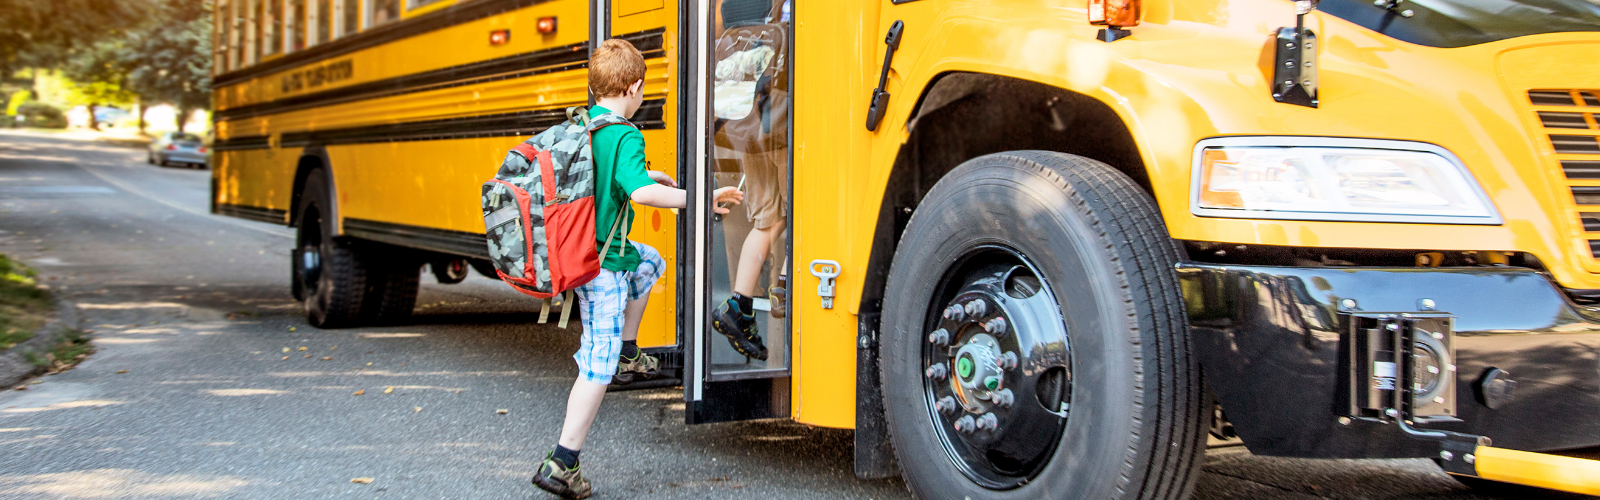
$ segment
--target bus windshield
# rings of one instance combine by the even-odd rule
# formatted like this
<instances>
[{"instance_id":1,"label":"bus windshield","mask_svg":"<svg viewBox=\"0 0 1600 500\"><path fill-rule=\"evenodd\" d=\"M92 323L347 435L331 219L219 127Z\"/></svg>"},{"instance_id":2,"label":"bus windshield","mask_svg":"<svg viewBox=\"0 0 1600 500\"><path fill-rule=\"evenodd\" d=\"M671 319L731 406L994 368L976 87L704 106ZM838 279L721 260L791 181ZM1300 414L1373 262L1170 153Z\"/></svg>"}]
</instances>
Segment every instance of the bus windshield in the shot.
<instances>
[{"instance_id":1,"label":"bus windshield","mask_svg":"<svg viewBox=\"0 0 1600 500\"><path fill-rule=\"evenodd\" d=\"M1319 10L1402 41L1433 47L1460 47L1543 33L1593 31L1600 32L1600 0L1405 0L1392 10L1376 6L1369 0L1323 0L1319 6ZM1412 17L1403 17L1400 12L1413 11Z\"/></svg>"}]
</instances>

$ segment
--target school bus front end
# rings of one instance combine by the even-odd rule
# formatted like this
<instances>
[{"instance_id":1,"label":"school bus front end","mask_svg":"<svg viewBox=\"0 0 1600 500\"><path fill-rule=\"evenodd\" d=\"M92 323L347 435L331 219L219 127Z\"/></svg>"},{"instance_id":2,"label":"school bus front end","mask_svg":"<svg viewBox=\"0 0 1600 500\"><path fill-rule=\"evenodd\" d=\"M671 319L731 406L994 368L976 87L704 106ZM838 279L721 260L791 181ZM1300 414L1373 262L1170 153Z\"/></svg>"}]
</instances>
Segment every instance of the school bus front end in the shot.
<instances>
[{"instance_id":1,"label":"school bus front end","mask_svg":"<svg viewBox=\"0 0 1600 500\"><path fill-rule=\"evenodd\" d=\"M1469 0L1431 7L1407 2L1222 0L1117 2L1104 12L1086 12L1084 3L886 2L870 11L880 34L903 31L896 48L879 39L859 78L872 87L887 55L883 124L830 137L871 144L854 159L876 168L854 179L883 194L841 210L880 214L867 237L830 251L859 259L859 314L857 472L869 477L893 470L872 458L892 453L916 492L933 498L956 494L1163 497L1186 495L1206 433L1239 438L1255 454L1315 458L1432 458L1448 473L1530 483L1517 477L1563 478L1539 486L1594 492L1592 463L1543 453L1600 446L1600 293L1600 124L1600 66L1600 17L1592 5L1559 3L1542 18L1515 9L1486 15ZM851 121L868 122L872 92L853 88ZM1512 451L1542 458L1525 462L1477 458Z\"/></svg>"}]
</instances>

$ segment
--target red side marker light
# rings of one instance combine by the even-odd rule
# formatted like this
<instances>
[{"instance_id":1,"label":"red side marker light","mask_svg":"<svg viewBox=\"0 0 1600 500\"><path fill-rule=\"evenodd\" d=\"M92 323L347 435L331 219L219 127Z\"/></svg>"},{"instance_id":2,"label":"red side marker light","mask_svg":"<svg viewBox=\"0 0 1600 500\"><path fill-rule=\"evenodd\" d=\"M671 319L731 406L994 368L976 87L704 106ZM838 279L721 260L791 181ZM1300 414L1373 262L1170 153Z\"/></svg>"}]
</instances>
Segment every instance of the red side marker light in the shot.
<instances>
[{"instance_id":1,"label":"red side marker light","mask_svg":"<svg viewBox=\"0 0 1600 500\"><path fill-rule=\"evenodd\" d=\"M503 29L501 30L496 30L491 32L490 39L491 46L503 45L509 42L510 38L510 29Z\"/></svg>"},{"instance_id":2,"label":"red side marker light","mask_svg":"<svg viewBox=\"0 0 1600 500\"><path fill-rule=\"evenodd\" d=\"M552 16L553 17L544 17L537 20L537 31L542 34L551 34L556 32L557 28L557 18Z\"/></svg>"},{"instance_id":3,"label":"red side marker light","mask_svg":"<svg viewBox=\"0 0 1600 500\"><path fill-rule=\"evenodd\" d=\"M177 144L169 144L165 149L169 151L173 151L178 149L176 145Z\"/></svg>"}]
</instances>

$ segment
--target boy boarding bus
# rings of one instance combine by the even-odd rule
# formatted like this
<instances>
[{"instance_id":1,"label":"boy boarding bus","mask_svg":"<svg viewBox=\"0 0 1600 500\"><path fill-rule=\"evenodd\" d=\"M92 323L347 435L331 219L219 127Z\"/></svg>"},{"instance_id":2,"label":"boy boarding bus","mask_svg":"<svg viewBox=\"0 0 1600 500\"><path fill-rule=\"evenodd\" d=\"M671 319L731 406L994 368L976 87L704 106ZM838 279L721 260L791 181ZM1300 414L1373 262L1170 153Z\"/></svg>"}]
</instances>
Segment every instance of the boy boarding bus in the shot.
<instances>
[{"instance_id":1,"label":"boy boarding bus","mask_svg":"<svg viewBox=\"0 0 1600 500\"><path fill-rule=\"evenodd\" d=\"M1600 7L1583 0L1300 1L1266 0L770 1L763 6L729 0L227 0L218 2L214 212L295 226L299 244L288 268L311 323L331 327L405 319L424 263L447 283L486 258L477 189L511 145L564 119L564 108L586 104L587 54L600 39L625 38L640 49L646 62L642 105L632 119L643 131L649 168L670 174L690 192L685 210L638 208L631 237L660 251L666 266L637 341L683 389L689 423L774 417L855 430L856 473L865 478L902 475L917 495L933 498L1177 498L1192 491L1207 435L1236 436L1258 455L1322 458L1432 458L1449 474L1600 494L1595 463L1562 455L1600 440L1600 174ZM757 184L782 211L713 213L712 190ZM759 336L766 359L733 350L714 324L729 296L739 305L733 329Z\"/></svg>"}]
</instances>

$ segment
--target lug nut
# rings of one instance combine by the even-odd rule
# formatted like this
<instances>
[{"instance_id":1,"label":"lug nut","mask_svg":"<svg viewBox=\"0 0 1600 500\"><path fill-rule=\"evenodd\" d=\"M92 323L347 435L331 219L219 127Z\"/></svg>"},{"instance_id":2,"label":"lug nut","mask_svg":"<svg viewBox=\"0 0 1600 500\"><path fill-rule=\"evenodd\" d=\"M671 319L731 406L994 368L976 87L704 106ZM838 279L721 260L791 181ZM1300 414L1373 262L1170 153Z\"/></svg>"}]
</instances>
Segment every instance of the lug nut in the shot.
<instances>
[{"instance_id":1,"label":"lug nut","mask_svg":"<svg viewBox=\"0 0 1600 500\"><path fill-rule=\"evenodd\" d=\"M969 433L973 432L976 428L977 424L974 418L970 415L966 415L955 421L953 425L958 432Z\"/></svg>"},{"instance_id":2,"label":"lug nut","mask_svg":"<svg viewBox=\"0 0 1600 500\"><path fill-rule=\"evenodd\" d=\"M965 311L961 305L957 304L944 309L943 318L947 320L956 321L961 321L965 319Z\"/></svg>"},{"instance_id":3,"label":"lug nut","mask_svg":"<svg viewBox=\"0 0 1600 500\"><path fill-rule=\"evenodd\" d=\"M994 391L999 389L1002 381L1000 377L996 376L989 376L984 381L984 388L989 391Z\"/></svg>"},{"instance_id":4,"label":"lug nut","mask_svg":"<svg viewBox=\"0 0 1600 500\"><path fill-rule=\"evenodd\" d=\"M949 334L947 330L941 328L929 334L928 339L929 342L935 345L941 346L948 345L949 341Z\"/></svg>"},{"instance_id":5,"label":"lug nut","mask_svg":"<svg viewBox=\"0 0 1600 500\"><path fill-rule=\"evenodd\" d=\"M997 316L984 323L983 326L986 332L990 333L991 335L1000 336L1006 333L1007 324L1004 318Z\"/></svg>"},{"instance_id":6,"label":"lug nut","mask_svg":"<svg viewBox=\"0 0 1600 500\"><path fill-rule=\"evenodd\" d=\"M998 429L998 418L992 413L986 413L976 419L975 423L978 430L984 430L993 431Z\"/></svg>"},{"instance_id":7,"label":"lug nut","mask_svg":"<svg viewBox=\"0 0 1600 500\"><path fill-rule=\"evenodd\" d=\"M987 306L984 300L976 299L965 304L964 311L968 317L976 318L985 315L987 311Z\"/></svg>"},{"instance_id":8,"label":"lug nut","mask_svg":"<svg viewBox=\"0 0 1600 500\"><path fill-rule=\"evenodd\" d=\"M1009 408L1014 404L1015 400L1013 392L1009 389L1005 389L994 393L990 395L990 400L1002 408Z\"/></svg>"},{"instance_id":9,"label":"lug nut","mask_svg":"<svg viewBox=\"0 0 1600 500\"><path fill-rule=\"evenodd\" d=\"M933 364L926 369L925 374L927 377L938 380L942 380L946 378L948 370L944 364L940 363L941 364Z\"/></svg>"},{"instance_id":10,"label":"lug nut","mask_svg":"<svg viewBox=\"0 0 1600 500\"><path fill-rule=\"evenodd\" d=\"M935 405L937 411L943 414L948 414L953 413L959 408L953 397L945 396L937 401Z\"/></svg>"},{"instance_id":11,"label":"lug nut","mask_svg":"<svg viewBox=\"0 0 1600 500\"><path fill-rule=\"evenodd\" d=\"M997 363L1000 368L1004 370L1009 370L1014 369L1019 366L1019 362L1017 354L1014 352L1007 352L998 358Z\"/></svg>"}]
</instances>

